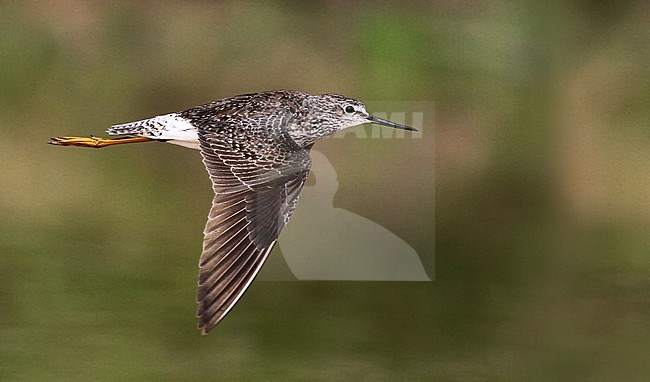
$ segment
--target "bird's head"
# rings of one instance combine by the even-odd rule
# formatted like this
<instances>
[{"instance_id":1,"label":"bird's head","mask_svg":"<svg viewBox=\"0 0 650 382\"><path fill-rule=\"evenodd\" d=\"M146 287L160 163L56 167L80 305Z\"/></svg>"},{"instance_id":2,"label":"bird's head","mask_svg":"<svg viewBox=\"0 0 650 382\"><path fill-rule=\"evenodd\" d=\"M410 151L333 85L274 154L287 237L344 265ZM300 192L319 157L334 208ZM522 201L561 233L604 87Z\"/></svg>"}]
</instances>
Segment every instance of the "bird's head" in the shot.
<instances>
[{"instance_id":1,"label":"bird's head","mask_svg":"<svg viewBox=\"0 0 650 382\"><path fill-rule=\"evenodd\" d=\"M357 100L336 94L326 94L318 96L319 100L317 108L325 126L329 125L337 131L354 126L370 123L410 131L418 131L415 128L376 117L368 113L364 104Z\"/></svg>"},{"instance_id":2,"label":"bird's head","mask_svg":"<svg viewBox=\"0 0 650 382\"><path fill-rule=\"evenodd\" d=\"M368 113L364 104L360 101L337 94L325 94L321 95L307 95L303 102L303 111L305 118L289 127L289 133L295 142L304 147L313 143L317 140L331 135L341 130L359 125L371 123L409 131L418 131L414 128L376 117Z\"/></svg>"}]
</instances>

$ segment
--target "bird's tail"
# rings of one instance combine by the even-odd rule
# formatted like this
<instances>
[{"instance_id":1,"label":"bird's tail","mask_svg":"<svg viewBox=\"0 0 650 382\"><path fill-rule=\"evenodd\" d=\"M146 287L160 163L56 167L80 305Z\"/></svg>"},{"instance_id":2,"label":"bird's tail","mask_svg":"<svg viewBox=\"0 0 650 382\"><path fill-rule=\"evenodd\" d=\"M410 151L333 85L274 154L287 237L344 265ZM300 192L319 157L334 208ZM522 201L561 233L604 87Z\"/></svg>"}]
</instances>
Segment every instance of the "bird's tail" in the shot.
<instances>
[{"instance_id":1,"label":"bird's tail","mask_svg":"<svg viewBox=\"0 0 650 382\"><path fill-rule=\"evenodd\" d=\"M160 119L162 116L152 118L128 123L116 125L111 126L106 132L110 135L142 136L151 136L153 132L157 132L163 124Z\"/></svg>"},{"instance_id":2,"label":"bird's tail","mask_svg":"<svg viewBox=\"0 0 650 382\"><path fill-rule=\"evenodd\" d=\"M111 126L106 132L110 135L120 135L124 137L144 137L155 140L167 142L195 149L199 149L198 136L198 130L191 122L175 113L173 113L124 124Z\"/></svg>"}]
</instances>

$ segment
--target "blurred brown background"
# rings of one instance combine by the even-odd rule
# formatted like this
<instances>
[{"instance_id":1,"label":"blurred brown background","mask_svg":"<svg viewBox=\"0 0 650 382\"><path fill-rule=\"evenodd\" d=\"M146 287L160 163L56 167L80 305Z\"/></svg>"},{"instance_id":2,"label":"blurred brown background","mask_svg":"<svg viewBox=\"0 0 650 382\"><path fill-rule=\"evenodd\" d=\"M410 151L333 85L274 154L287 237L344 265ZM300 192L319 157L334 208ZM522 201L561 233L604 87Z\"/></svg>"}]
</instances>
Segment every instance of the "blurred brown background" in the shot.
<instances>
[{"instance_id":1,"label":"blurred brown background","mask_svg":"<svg viewBox=\"0 0 650 382\"><path fill-rule=\"evenodd\" d=\"M650 88L648 3L631 1L523 2L476 1L393 2L194 2L6 1L0 9L0 380L547 380L642 381L650 374L650 241ZM256 282L226 320L205 338L194 328L194 293L203 226L212 195L198 152L160 144L141 144L102 150L56 148L45 144L49 137L62 134L101 135L107 126L179 110L226 96L280 87L317 93L336 92L367 101L435 101L435 124L424 126L422 139L387 140L346 138L323 141L317 146L335 165L340 186L334 204L383 225L414 248L431 274L435 266L434 283L346 282Z\"/></svg>"}]
</instances>

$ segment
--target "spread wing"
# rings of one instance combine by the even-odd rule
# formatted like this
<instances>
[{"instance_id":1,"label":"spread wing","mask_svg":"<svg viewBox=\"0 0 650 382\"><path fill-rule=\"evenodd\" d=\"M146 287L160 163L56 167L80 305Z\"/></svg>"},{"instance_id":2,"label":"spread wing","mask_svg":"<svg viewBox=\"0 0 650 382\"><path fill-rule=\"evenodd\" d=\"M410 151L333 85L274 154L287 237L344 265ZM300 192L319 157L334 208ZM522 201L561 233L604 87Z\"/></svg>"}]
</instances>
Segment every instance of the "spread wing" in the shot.
<instances>
[{"instance_id":1,"label":"spread wing","mask_svg":"<svg viewBox=\"0 0 650 382\"><path fill-rule=\"evenodd\" d=\"M236 130L218 129L198 132L201 153L212 182L215 195L204 232L203 251L201 255L197 297L198 307L197 314L199 327L205 335L226 315L243 294L261 268L272 249L282 229L289 220L296 205L299 193L309 172L311 161L308 149L299 148L284 132L273 139L273 144L264 146L264 142L270 142L268 138L250 140L248 135L240 136Z\"/></svg>"}]
</instances>

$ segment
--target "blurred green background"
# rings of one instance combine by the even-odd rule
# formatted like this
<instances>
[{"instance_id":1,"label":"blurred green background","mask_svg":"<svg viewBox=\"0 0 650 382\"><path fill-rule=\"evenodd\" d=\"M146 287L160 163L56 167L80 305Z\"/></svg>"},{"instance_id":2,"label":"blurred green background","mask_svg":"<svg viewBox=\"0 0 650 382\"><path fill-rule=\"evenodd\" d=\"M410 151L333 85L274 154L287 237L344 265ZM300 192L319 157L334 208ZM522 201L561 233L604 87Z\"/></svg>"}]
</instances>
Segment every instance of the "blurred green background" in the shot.
<instances>
[{"instance_id":1,"label":"blurred green background","mask_svg":"<svg viewBox=\"0 0 650 382\"><path fill-rule=\"evenodd\" d=\"M650 375L650 88L648 3L635 1L517 2L479 1L394 2L199 2L3 1L0 8L0 380L374 380L548 380L643 381ZM194 320L196 275L205 218L213 195L198 152L162 144L129 145L100 151L46 146L49 137L64 134L101 135L107 126L179 110L229 95L278 88L296 89L315 93L336 92L367 101L435 101L435 122L423 127L422 140L330 139L316 145L336 167L340 186L334 204L377 222L398 235L418 252L432 277L435 248L435 281L422 283L358 282L256 282L227 318L207 337L199 336Z\"/></svg>"}]
</instances>

